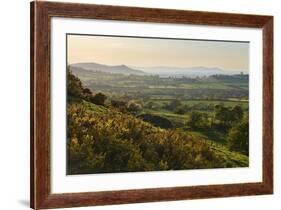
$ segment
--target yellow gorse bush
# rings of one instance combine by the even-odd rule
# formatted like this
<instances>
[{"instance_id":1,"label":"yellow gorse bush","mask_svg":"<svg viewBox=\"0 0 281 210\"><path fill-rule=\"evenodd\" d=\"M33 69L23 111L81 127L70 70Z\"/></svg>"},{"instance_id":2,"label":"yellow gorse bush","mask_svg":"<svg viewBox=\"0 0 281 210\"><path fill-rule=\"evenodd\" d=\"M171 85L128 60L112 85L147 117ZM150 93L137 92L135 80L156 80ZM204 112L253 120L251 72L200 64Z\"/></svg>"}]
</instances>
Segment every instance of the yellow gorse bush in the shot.
<instances>
[{"instance_id":1,"label":"yellow gorse bush","mask_svg":"<svg viewBox=\"0 0 281 210\"><path fill-rule=\"evenodd\" d=\"M206 168L235 167L240 165L236 162L231 160L227 161L220 154L215 152L207 141L193 137L187 133L176 130L161 129L134 117L134 116L96 105L92 104L89 110L89 104L81 103L70 103L67 109L68 131L68 174L119 172L147 171L158 170L172 170L195 169Z\"/></svg>"}]
</instances>

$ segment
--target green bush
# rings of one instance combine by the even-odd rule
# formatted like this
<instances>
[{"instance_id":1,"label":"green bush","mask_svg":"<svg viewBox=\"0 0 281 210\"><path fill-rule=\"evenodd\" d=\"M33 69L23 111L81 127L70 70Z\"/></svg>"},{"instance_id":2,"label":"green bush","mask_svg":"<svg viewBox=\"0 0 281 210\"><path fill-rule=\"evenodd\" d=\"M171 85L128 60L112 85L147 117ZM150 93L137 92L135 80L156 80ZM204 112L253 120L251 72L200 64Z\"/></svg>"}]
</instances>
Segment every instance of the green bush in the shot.
<instances>
[{"instance_id":1,"label":"green bush","mask_svg":"<svg viewBox=\"0 0 281 210\"><path fill-rule=\"evenodd\" d=\"M196 130L205 129L209 127L209 123L208 114L195 111L193 111L193 113L192 111L190 115L189 118L190 116L188 123L188 124L192 129Z\"/></svg>"},{"instance_id":2,"label":"green bush","mask_svg":"<svg viewBox=\"0 0 281 210\"><path fill-rule=\"evenodd\" d=\"M102 93L97 93L97 94L93 96L90 98L90 102L94 103L95 104L104 106L105 104L105 100L107 99L106 95L105 95Z\"/></svg>"},{"instance_id":3,"label":"green bush","mask_svg":"<svg viewBox=\"0 0 281 210\"><path fill-rule=\"evenodd\" d=\"M242 121L238 123L233 127L230 130L228 134L227 141L228 146L230 150L236 151L246 155L250 154L249 153L249 122L248 117L245 117Z\"/></svg>"}]
</instances>

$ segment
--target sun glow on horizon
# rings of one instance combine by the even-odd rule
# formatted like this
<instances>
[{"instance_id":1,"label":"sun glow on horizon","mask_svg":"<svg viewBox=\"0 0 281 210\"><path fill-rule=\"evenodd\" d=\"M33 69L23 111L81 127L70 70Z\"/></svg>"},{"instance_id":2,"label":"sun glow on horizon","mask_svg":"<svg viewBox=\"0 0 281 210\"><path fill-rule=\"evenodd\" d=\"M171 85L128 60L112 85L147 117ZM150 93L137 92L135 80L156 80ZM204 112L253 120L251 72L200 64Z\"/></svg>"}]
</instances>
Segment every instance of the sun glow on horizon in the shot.
<instances>
[{"instance_id":1,"label":"sun glow on horizon","mask_svg":"<svg viewBox=\"0 0 281 210\"><path fill-rule=\"evenodd\" d=\"M85 35L67 35L67 54L68 52L67 61L68 64L87 62L93 62L108 65L124 65L140 67L166 66L173 67L187 67L202 66L210 68L220 68L224 70L236 70L246 72L248 72L249 66L249 42L232 42L220 41L198 40L167 39L161 38L150 38L128 37L105 36Z\"/></svg>"}]
</instances>

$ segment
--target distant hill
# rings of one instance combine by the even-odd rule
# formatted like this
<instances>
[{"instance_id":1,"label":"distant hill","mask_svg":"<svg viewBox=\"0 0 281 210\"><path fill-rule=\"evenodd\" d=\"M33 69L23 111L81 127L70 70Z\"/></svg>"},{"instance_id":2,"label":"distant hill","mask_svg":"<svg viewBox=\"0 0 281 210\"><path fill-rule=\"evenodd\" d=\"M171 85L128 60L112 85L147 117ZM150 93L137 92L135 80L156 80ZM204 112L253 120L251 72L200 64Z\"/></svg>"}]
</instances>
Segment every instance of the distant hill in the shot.
<instances>
[{"instance_id":1,"label":"distant hill","mask_svg":"<svg viewBox=\"0 0 281 210\"><path fill-rule=\"evenodd\" d=\"M199 77L215 75L235 75L240 74L241 71L232 71L221 69L216 67L212 68L202 66L194 67L169 67L165 66L145 67L139 67L123 65L108 65L91 62L87 63L78 63L69 65L72 71L80 71L84 70L96 72L97 71L115 74L132 75L158 75L161 77Z\"/></svg>"},{"instance_id":2,"label":"distant hill","mask_svg":"<svg viewBox=\"0 0 281 210\"><path fill-rule=\"evenodd\" d=\"M162 66L159 66L155 67L139 67L137 68L149 74L158 74L159 76L168 77L168 76L179 77L185 76L188 77L195 77L199 76L200 77L204 76L219 75L231 75L240 74L240 71L229 71L214 67L215 68L203 67L205 66L191 67L172 67Z\"/></svg>"},{"instance_id":3,"label":"distant hill","mask_svg":"<svg viewBox=\"0 0 281 210\"><path fill-rule=\"evenodd\" d=\"M99 71L103 72L116 74L133 75L144 75L148 74L144 72L143 71L131 68L125 65L121 65L113 66L101 64L90 62L92 63L81 63L71 64L70 66L70 70L74 70L72 69L78 70L78 69L82 70L95 71Z\"/></svg>"}]
</instances>

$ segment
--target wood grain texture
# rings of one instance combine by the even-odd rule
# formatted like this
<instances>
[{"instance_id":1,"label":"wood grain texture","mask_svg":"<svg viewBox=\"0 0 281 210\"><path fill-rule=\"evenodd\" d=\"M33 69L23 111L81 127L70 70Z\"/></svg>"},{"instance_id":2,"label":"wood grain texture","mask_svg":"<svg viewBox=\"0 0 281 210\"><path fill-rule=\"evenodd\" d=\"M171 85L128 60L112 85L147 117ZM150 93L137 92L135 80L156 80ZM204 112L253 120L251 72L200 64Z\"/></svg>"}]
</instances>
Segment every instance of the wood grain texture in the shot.
<instances>
[{"instance_id":1,"label":"wood grain texture","mask_svg":"<svg viewBox=\"0 0 281 210\"><path fill-rule=\"evenodd\" d=\"M273 192L273 109L273 51L273 16L263 27L263 181L268 188Z\"/></svg>"},{"instance_id":2,"label":"wood grain texture","mask_svg":"<svg viewBox=\"0 0 281 210\"><path fill-rule=\"evenodd\" d=\"M34 191L35 184L34 186L35 180L35 166L34 162L35 156L34 150L35 142L34 136L33 134L35 129L34 128L34 90L33 92L34 86L34 69L35 71L34 64L35 60L34 45L34 34L35 30L34 25L34 7L32 2L30 12L30 59L31 57L30 64L30 94L31 92L30 99L30 124L31 122L30 129L30 166L31 164L30 171L30 205L33 209L35 207L34 203L35 201L34 196L35 198L35 189Z\"/></svg>"},{"instance_id":3,"label":"wood grain texture","mask_svg":"<svg viewBox=\"0 0 281 210\"><path fill-rule=\"evenodd\" d=\"M127 7L105 6L97 5L48 2L41 2L36 1L31 3L31 104L31 147L31 187L30 199L31 208L38 209L98 205L161 201L191 199L223 197L248 195L273 194L273 16L267 16L206 12ZM50 91L50 21L52 17L58 17L115 20L183 24L196 24L203 25L263 28L263 181L259 183L236 184L182 187L150 189L100 192L56 194L51 194L50 187Z\"/></svg>"}]
</instances>

